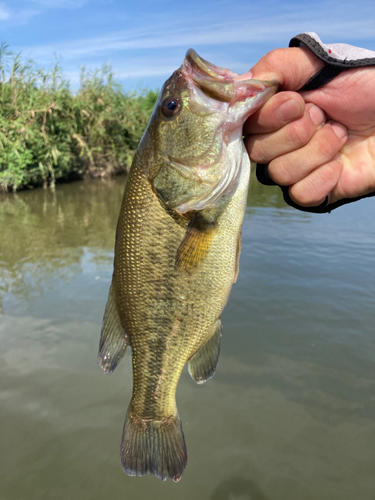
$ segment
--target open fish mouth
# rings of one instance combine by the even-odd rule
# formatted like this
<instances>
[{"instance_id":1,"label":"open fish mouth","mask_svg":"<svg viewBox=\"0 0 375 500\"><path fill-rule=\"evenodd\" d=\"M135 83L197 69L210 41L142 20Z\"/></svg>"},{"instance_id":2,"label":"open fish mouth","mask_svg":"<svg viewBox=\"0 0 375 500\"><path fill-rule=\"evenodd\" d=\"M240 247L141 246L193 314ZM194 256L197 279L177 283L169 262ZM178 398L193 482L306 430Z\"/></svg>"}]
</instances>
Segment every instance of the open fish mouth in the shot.
<instances>
[{"instance_id":1,"label":"open fish mouth","mask_svg":"<svg viewBox=\"0 0 375 500\"><path fill-rule=\"evenodd\" d=\"M189 49L181 66L172 76L165 86L166 99L173 99L175 94L183 104L183 113L176 115L176 121L167 122L181 127L182 133L175 149L165 147L168 152L164 155L167 159L152 179L153 187L165 204L171 209L182 214L191 211L200 211L219 202L236 189L242 170L242 165L246 163L242 138L242 127L246 119L277 91L277 82L265 82L251 79L240 80L237 73L214 65L200 57L193 49Z\"/></svg>"},{"instance_id":2,"label":"open fish mouth","mask_svg":"<svg viewBox=\"0 0 375 500\"><path fill-rule=\"evenodd\" d=\"M249 98L254 98L259 94L263 95L268 93L267 88L271 94L276 91L278 86L277 82L271 81L261 81L252 79L244 80L235 80L240 75L228 69L219 67L212 64L199 56L193 49L189 49L186 54L185 59L181 67L183 74L189 79L208 96L218 101L234 104L239 101L243 101Z\"/></svg>"}]
</instances>

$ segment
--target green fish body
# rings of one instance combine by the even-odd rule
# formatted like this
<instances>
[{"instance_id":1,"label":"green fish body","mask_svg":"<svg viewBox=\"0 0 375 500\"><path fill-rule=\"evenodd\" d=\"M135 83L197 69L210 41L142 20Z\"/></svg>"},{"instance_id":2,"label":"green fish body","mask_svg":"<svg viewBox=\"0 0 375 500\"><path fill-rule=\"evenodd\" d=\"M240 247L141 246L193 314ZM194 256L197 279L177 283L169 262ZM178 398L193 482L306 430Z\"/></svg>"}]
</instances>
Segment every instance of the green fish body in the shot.
<instances>
[{"instance_id":1,"label":"green fish body","mask_svg":"<svg viewBox=\"0 0 375 500\"><path fill-rule=\"evenodd\" d=\"M104 317L99 350L99 364L105 373L112 373L130 344L132 350L133 392L124 427L120 456L124 471L130 475L141 476L151 474L163 480L170 478L178 482L186 466L187 451L175 399L178 382L184 366L188 361L190 375L200 385L214 375L218 361L222 328L220 318L238 273L238 265L241 246L241 228L245 211L250 171L250 163L243 145L241 129L245 119L276 91L276 83L251 80L235 81L236 74L209 64L190 49L181 67L163 86L152 116L135 156L126 186L117 229L113 278Z\"/></svg>"}]
</instances>

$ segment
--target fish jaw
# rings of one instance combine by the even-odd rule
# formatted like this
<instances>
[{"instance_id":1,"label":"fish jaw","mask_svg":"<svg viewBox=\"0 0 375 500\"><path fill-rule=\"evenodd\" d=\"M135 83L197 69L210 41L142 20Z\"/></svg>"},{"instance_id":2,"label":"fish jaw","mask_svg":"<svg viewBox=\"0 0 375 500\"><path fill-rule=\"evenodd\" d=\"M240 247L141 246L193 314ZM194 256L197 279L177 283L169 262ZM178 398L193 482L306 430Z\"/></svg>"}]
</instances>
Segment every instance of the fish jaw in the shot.
<instances>
[{"instance_id":1,"label":"fish jaw","mask_svg":"<svg viewBox=\"0 0 375 500\"><path fill-rule=\"evenodd\" d=\"M249 116L261 107L277 90L277 83L250 79L239 81L233 79L238 75L228 70L214 66L208 75L203 73L199 67L197 71L197 55L195 52L194 66L186 66L186 72L190 72L190 78L193 83L190 90L192 95L203 94L194 102L201 102L205 99L211 103L211 108L216 110L223 115L222 125L218 131L218 140L220 144L220 153L211 164L196 164L194 169L190 169L190 178L195 177L198 183L203 183L208 187L205 196L193 197L173 207L178 212L183 214L193 210L203 211L207 206L214 205L232 194L236 188L241 174L241 169L244 163L242 132L243 125ZM218 71L217 78L218 83L215 87L215 96L224 99L220 101L206 94L208 83L213 85L213 71ZM181 165L176 161L173 166L180 169L186 177L189 170L186 165ZM233 98L228 103L227 98L231 92ZM203 60L205 70L209 63ZM190 59L191 49L188 53ZM212 182L215 177L217 182Z\"/></svg>"},{"instance_id":2,"label":"fish jaw","mask_svg":"<svg viewBox=\"0 0 375 500\"><path fill-rule=\"evenodd\" d=\"M230 120L235 128L241 128L248 117L263 105L278 89L278 82L274 81L262 81L254 79L248 79L240 80L238 74L228 69L218 67L201 58L193 49L189 49L186 54L181 70L185 77L192 82L194 86L202 90L206 96L219 102L227 103L227 105L218 106L219 110L230 115ZM212 107L215 107L212 102Z\"/></svg>"},{"instance_id":3,"label":"fish jaw","mask_svg":"<svg viewBox=\"0 0 375 500\"><path fill-rule=\"evenodd\" d=\"M181 67L171 78L170 87L175 88L183 85L188 98L181 99L191 115L195 116L197 121L206 120L211 128L209 135L206 129L203 134L207 142L198 156L193 152L189 158L186 153L182 142L181 144L182 153L166 154L162 167L153 180L155 191L168 207L181 214L193 211L199 211L215 204L235 190L240 173L242 161L242 128L245 120L278 90L276 82L263 82L256 80L238 80L236 73L213 65L198 56L194 50L190 48ZM183 116L176 119L182 122ZM187 111L183 108L182 113Z\"/></svg>"}]
</instances>

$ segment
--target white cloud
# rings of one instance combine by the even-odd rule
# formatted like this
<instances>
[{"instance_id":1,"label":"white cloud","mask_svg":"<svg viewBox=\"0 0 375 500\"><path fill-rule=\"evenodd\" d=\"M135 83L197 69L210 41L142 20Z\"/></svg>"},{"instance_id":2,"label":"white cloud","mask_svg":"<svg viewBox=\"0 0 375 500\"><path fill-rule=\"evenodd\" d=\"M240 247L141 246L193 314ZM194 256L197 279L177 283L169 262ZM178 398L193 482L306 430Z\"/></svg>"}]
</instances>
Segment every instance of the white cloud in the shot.
<instances>
[{"instance_id":1,"label":"white cloud","mask_svg":"<svg viewBox=\"0 0 375 500\"><path fill-rule=\"evenodd\" d=\"M161 83L175 71L178 64L170 65L158 65L155 61L153 66L151 59L149 64L144 66L141 64L126 64L126 68L124 70L123 65L113 65L112 68L114 74L115 80L124 82L129 81L138 83L144 78L161 77ZM80 70L73 70L63 71L64 76L70 83L73 89L78 88L80 81Z\"/></svg>"},{"instance_id":2,"label":"white cloud","mask_svg":"<svg viewBox=\"0 0 375 500\"><path fill-rule=\"evenodd\" d=\"M189 22L184 23L184 27L175 26L173 31L169 26L167 33L163 26L151 26L138 29L133 29L101 36L54 44L34 47L30 49L34 58L51 60L54 53L60 55L65 60L73 60L97 55L101 53L115 51L132 51L142 49L158 49L176 47L185 47L203 45L212 45L236 43L258 43L263 42L286 43L290 37L304 31L316 31L324 41L335 41L362 39L375 39L374 23L373 19L360 20L332 21L328 22L324 21L315 22L308 16L309 22L295 20L291 20L289 15L286 20L279 16L278 17L246 22L232 22L211 24L200 27Z\"/></svg>"},{"instance_id":3,"label":"white cloud","mask_svg":"<svg viewBox=\"0 0 375 500\"><path fill-rule=\"evenodd\" d=\"M37 4L52 8L80 8L90 0L30 0L33 2Z\"/></svg>"},{"instance_id":4,"label":"white cloud","mask_svg":"<svg viewBox=\"0 0 375 500\"><path fill-rule=\"evenodd\" d=\"M27 23L31 18L39 14L39 11L32 9L24 9L17 11L11 10L4 4L0 2L0 21L6 21L2 24L7 27L18 25L23 25Z\"/></svg>"},{"instance_id":5,"label":"white cloud","mask_svg":"<svg viewBox=\"0 0 375 500\"><path fill-rule=\"evenodd\" d=\"M0 3L0 21L3 20L7 20L11 17L11 13L7 7L2 3Z\"/></svg>"},{"instance_id":6,"label":"white cloud","mask_svg":"<svg viewBox=\"0 0 375 500\"><path fill-rule=\"evenodd\" d=\"M339 42L356 44L357 39L362 44L364 40L371 41L365 47L375 50L375 32L373 28L375 16L375 2L366 3L366 15L358 11L355 6L342 0L344 5L334 0L325 1L311 8L289 1L270 15L271 9L261 5L258 10L241 5L241 16L233 8L225 19L220 11L212 12L208 18L205 13L199 16L192 10L189 16L161 15L157 17L145 14L142 19L133 18L132 28L106 34L100 34L65 41L35 46L17 47L17 51L21 50L26 58L31 57L39 64L52 65L56 60L56 55L61 58L61 64L72 83L77 82L77 70L80 65L99 67L107 60L112 60L115 77L119 79L167 76L181 63L185 50L190 47L197 48L200 53L204 51L204 57L213 61L220 61L221 65L229 67L240 72L246 71L262 53L264 46L286 46L292 36L305 31L316 31L325 43ZM46 6L78 7L91 0L31 0ZM236 65L232 58L227 65L224 59L227 55L221 54L221 58L216 57L219 46L232 47L227 52L238 53ZM247 54L241 62L241 56L246 50ZM241 48L238 52L235 43ZM139 27L136 22L142 23Z\"/></svg>"}]
</instances>

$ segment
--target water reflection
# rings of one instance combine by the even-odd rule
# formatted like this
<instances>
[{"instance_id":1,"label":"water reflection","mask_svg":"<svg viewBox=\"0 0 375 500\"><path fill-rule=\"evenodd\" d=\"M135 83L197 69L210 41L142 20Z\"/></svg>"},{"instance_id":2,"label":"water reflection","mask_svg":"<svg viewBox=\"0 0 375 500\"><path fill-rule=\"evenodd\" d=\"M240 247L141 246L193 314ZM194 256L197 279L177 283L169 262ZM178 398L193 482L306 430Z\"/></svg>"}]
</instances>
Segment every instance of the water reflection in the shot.
<instances>
[{"instance_id":1,"label":"water reflection","mask_svg":"<svg viewBox=\"0 0 375 500\"><path fill-rule=\"evenodd\" d=\"M251 208L260 207L273 207L278 209L282 209L286 208L282 193L280 189L276 187L270 187L263 185L256 181L255 167L253 164L251 171L251 181L248 196L247 202L247 206Z\"/></svg>"},{"instance_id":2,"label":"water reflection","mask_svg":"<svg viewBox=\"0 0 375 500\"><path fill-rule=\"evenodd\" d=\"M96 181L77 182L72 185L62 185L53 190L36 189L35 191L0 196L0 225L2 232L0 251L0 300L7 292L29 302L50 285L52 278L68 283L78 274L82 273L82 266L91 264L107 267L113 258L114 232L126 179L125 177ZM89 249L89 259L87 255L87 249Z\"/></svg>"},{"instance_id":3,"label":"water reflection","mask_svg":"<svg viewBox=\"0 0 375 500\"><path fill-rule=\"evenodd\" d=\"M28 302L50 287L52 278L70 283L74 276L81 273L83 267L92 264L107 267L113 258L114 232L126 180L125 176L113 179L79 182L67 185L60 185L54 190L39 189L14 194L0 195L0 225L2 232L0 251L0 311L3 311L2 299L7 292ZM282 218L288 212L279 189L268 188L256 182L252 182L248 200L249 211L253 212L257 207L265 207L284 208Z\"/></svg>"},{"instance_id":4,"label":"water reflection","mask_svg":"<svg viewBox=\"0 0 375 500\"><path fill-rule=\"evenodd\" d=\"M77 498L90 500L102 497L163 500L188 499L211 500L373 500L375 489L373 466L375 462L375 341L373 326L375 321L374 202L370 199L323 216L301 213L285 206L279 189L260 185L253 178L243 230L243 245L239 277L223 316L224 331L219 368L214 378L200 388L191 381L185 369L176 395L189 451L188 468L179 484L163 483L153 478L129 478L122 472L118 457L122 427L131 392L131 362L128 354L110 378L102 375L96 362L100 325L112 273L114 233L126 178L102 181L88 181L58 186L55 191L41 189L0 197L0 287L3 310L0 319L0 421L1 435L0 470L1 498L8 500L33 500Z\"/></svg>"},{"instance_id":5,"label":"water reflection","mask_svg":"<svg viewBox=\"0 0 375 500\"><path fill-rule=\"evenodd\" d=\"M248 479L239 477L233 477L232 479L224 481L216 488L211 497L211 500L271 500L270 497L265 496L256 484L256 483ZM252 475L249 470L249 476L253 476Z\"/></svg>"}]
</instances>

